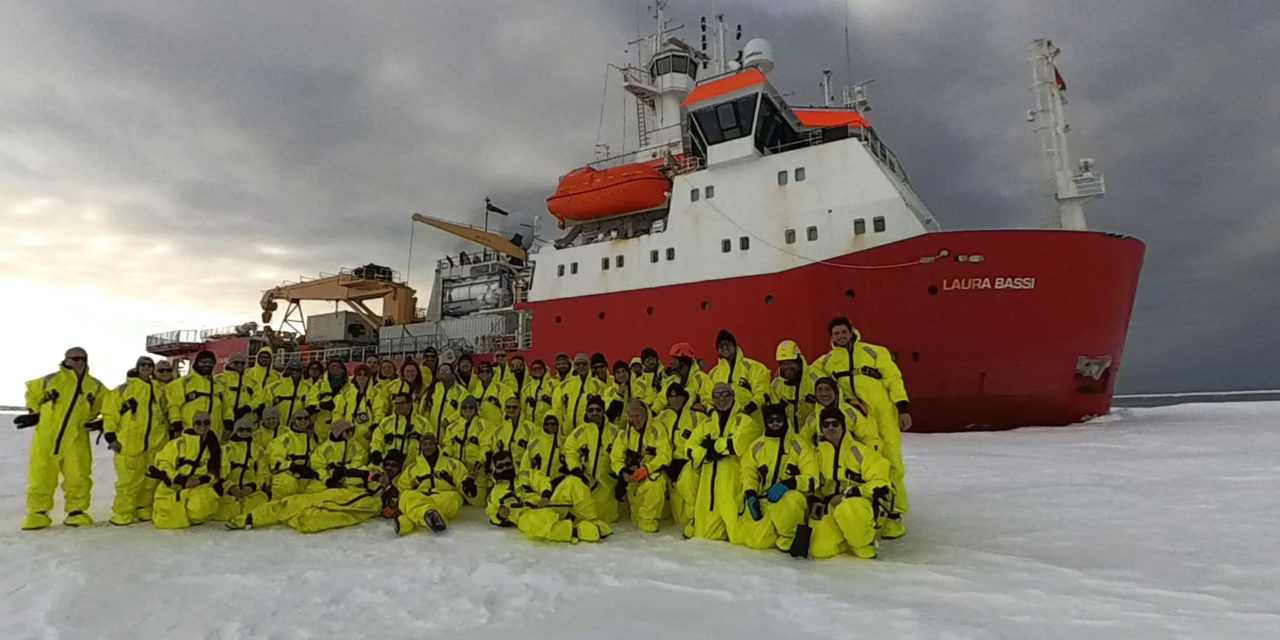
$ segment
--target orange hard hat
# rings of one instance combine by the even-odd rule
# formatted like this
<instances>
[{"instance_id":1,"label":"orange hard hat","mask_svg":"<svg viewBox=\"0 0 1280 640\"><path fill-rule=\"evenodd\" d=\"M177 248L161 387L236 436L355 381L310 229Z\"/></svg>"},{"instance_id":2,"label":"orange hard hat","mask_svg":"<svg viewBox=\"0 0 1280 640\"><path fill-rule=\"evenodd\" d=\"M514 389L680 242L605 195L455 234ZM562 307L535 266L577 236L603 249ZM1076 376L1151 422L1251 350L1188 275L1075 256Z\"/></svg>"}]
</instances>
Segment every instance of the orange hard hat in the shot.
<instances>
[{"instance_id":1,"label":"orange hard hat","mask_svg":"<svg viewBox=\"0 0 1280 640\"><path fill-rule=\"evenodd\" d=\"M687 342L679 342L672 346L669 352L669 356L695 358L694 352L692 346Z\"/></svg>"}]
</instances>

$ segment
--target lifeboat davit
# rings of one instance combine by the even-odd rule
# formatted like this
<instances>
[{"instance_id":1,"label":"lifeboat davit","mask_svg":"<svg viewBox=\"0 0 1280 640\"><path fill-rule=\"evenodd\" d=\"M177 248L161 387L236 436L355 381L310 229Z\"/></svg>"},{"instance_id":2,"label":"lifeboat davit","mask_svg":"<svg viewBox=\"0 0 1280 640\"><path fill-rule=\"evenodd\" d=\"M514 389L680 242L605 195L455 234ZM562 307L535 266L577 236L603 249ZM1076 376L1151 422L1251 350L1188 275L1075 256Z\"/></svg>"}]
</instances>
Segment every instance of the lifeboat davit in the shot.
<instances>
[{"instance_id":1,"label":"lifeboat davit","mask_svg":"<svg viewBox=\"0 0 1280 640\"><path fill-rule=\"evenodd\" d=\"M665 164L663 159L651 162L628 164L603 170L584 167L571 172L561 180L555 193L547 199L548 211L563 221L580 222L660 208L667 203L672 181L657 169Z\"/></svg>"}]
</instances>

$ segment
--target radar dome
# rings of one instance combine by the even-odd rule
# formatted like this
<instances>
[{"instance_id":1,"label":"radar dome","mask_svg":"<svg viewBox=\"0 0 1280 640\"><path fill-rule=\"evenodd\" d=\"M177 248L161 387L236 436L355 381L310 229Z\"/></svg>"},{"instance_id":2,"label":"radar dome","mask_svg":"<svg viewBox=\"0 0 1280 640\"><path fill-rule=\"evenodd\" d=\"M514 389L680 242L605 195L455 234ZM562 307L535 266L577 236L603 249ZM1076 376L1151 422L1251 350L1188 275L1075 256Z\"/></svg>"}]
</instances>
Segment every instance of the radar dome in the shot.
<instances>
[{"instance_id":1,"label":"radar dome","mask_svg":"<svg viewBox=\"0 0 1280 640\"><path fill-rule=\"evenodd\" d=\"M764 73L768 73L774 68L774 56L772 44L763 38L755 38L747 42L743 50L742 67L755 67Z\"/></svg>"}]
</instances>

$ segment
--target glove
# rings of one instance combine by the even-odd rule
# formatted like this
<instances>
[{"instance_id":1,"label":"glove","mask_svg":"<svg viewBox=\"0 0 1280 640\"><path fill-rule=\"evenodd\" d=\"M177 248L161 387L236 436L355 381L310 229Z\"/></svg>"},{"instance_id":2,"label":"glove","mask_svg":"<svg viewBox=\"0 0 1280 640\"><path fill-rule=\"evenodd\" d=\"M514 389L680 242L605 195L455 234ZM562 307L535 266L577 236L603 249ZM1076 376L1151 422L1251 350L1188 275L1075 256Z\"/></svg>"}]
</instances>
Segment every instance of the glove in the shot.
<instances>
[{"instance_id":1,"label":"glove","mask_svg":"<svg viewBox=\"0 0 1280 640\"><path fill-rule=\"evenodd\" d=\"M375 465L380 465L383 460L383 454L379 451L372 451L368 456L369 463Z\"/></svg>"},{"instance_id":2,"label":"glove","mask_svg":"<svg viewBox=\"0 0 1280 640\"><path fill-rule=\"evenodd\" d=\"M121 413L132 411L136 411L138 407L138 403L136 398L129 398L121 407Z\"/></svg>"},{"instance_id":3,"label":"glove","mask_svg":"<svg viewBox=\"0 0 1280 640\"><path fill-rule=\"evenodd\" d=\"M637 483L643 482L645 480L649 477L649 473L648 468L643 466L631 474L631 481Z\"/></svg>"},{"instance_id":4,"label":"glove","mask_svg":"<svg viewBox=\"0 0 1280 640\"><path fill-rule=\"evenodd\" d=\"M763 520L763 512L758 498L754 493L747 496L745 503L747 508L747 509L752 519L757 522Z\"/></svg>"},{"instance_id":5,"label":"glove","mask_svg":"<svg viewBox=\"0 0 1280 640\"><path fill-rule=\"evenodd\" d=\"M15 417L13 421L16 427L20 429L33 427L37 425L39 421L39 413L29 413Z\"/></svg>"},{"instance_id":6,"label":"glove","mask_svg":"<svg viewBox=\"0 0 1280 640\"><path fill-rule=\"evenodd\" d=\"M617 501L621 502L625 500L627 491L626 483L620 481L615 483L614 490L614 496Z\"/></svg>"},{"instance_id":7,"label":"glove","mask_svg":"<svg viewBox=\"0 0 1280 640\"><path fill-rule=\"evenodd\" d=\"M93 420L89 421L84 424L84 429L91 431L103 431L104 427L104 422L102 418L98 418Z\"/></svg>"},{"instance_id":8,"label":"glove","mask_svg":"<svg viewBox=\"0 0 1280 640\"><path fill-rule=\"evenodd\" d=\"M233 413L235 419L238 420L246 416L253 411L249 406L243 406L235 409Z\"/></svg>"},{"instance_id":9,"label":"glove","mask_svg":"<svg viewBox=\"0 0 1280 640\"><path fill-rule=\"evenodd\" d=\"M327 400L320 403L319 406L322 409L326 411L334 411L336 404L331 400Z\"/></svg>"},{"instance_id":10,"label":"glove","mask_svg":"<svg viewBox=\"0 0 1280 640\"><path fill-rule=\"evenodd\" d=\"M172 421L169 426L169 434L170 438L175 438L180 435L183 427L182 421Z\"/></svg>"},{"instance_id":11,"label":"glove","mask_svg":"<svg viewBox=\"0 0 1280 640\"><path fill-rule=\"evenodd\" d=\"M665 468L666 473L671 482L675 482L679 477L684 467L687 463L687 460L677 460L673 459Z\"/></svg>"},{"instance_id":12,"label":"glove","mask_svg":"<svg viewBox=\"0 0 1280 640\"><path fill-rule=\"evenodd\" d=\"M146 477L163 482L169 481L164 472L154 466L150 466L146 473Z\"/></svg>"},{"instance_id":13,"label":"glove","mask_svg":"<svg viewBox=\"0 0 1280 640\"><path fill-rule=\"evenodd\" d=\"M229 419L224 419L223 424L224 428L228 434L233 430L235 420Z\"/></svg>"},{"instance_id":14,"label":"glove","mask_svg":"<svg viewBox=\"0 0 1280 640\"><path fill-rule=\"evenodd\" d=\"M750 414L755 413L759 406L753 401L747 403L743 408L743 413Z\"/></svg>"},{"instance_id":15,"label":"glove","mask_svg":"<svg viewBox=\"0 0 1280 640\"><path fill-rule=\"evenodd\" d=\"M326 488L341 488L343 479L343 477L337 474L333 474L325 483Z\"/></svg>"},{"instance_id":16,"label":"glove","mask_svg":"<svg viewBox=\"0 0 1280 640\"><path fill-rule=\"evenodd\" d=\"M793 486L789 488L785 482L777 482L767 491L767 499L772 503L776 503L781 500L787 491L791 490L795 487ZM791 484L794 485L794 480L790 480Z\"/></svg>"},{"instance_id":17,"label":"glove","mask_svg":"<svg viewBox=\"0 0 1280 640\"><path fill-rule=\"evenodd\" d=\"M468 477L461 482L462 491L468 495L474 496L478 494L478 488L474 478Z\"/></svg>"}]
</instances>

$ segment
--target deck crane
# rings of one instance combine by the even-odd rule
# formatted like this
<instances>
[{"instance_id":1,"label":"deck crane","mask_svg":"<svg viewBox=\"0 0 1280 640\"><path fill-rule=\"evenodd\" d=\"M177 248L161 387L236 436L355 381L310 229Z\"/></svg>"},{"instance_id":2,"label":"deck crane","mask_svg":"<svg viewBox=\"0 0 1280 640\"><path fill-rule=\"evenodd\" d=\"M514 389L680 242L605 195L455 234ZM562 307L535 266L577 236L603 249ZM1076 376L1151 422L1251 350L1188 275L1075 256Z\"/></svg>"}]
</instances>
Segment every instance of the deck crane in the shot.
<instances>
[{"instance_id":1,"label":"deck crane","mask_svg":"<svg viewBox=\"0 0 1280 640\"><path fill-rule=\"evenodd\" d=\"M288 302L281 325L287 325L297 330L299 334L305 333L305 327L299 326L305 321L300 305L301 301L327 301L344 303L362 318L372 332L384 326L408 324L416 320L416 291L405 283L395 282L392 270L372 265L352 269L344 269L338 274L284 284L265 291L261 299L262 317L264 323L270 323L273 314L278 308L277 300L284 300ZM366 303L379 298L382 302L381 313L373 311Z\"/></svg>"}]
</instances>

